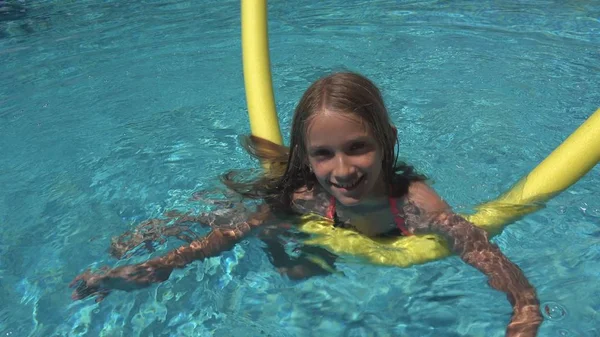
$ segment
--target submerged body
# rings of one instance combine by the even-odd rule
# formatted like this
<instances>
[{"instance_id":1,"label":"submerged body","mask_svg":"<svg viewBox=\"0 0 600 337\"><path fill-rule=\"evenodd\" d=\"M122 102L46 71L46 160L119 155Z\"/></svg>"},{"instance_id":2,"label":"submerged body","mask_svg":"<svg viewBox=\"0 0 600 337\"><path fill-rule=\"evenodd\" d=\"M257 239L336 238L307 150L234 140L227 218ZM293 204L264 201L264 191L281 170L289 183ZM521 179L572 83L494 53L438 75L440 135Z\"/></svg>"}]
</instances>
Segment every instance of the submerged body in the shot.
<instances>
[{"instance_id":1,"label":"submerged body","mask_svg":"<svg viewBox=\"0 0 600 337\"><path fill-rule=\"evenodd\" d=\"M223 177L226 185L243 196L262 200L263 204L246 219L225 228L213 228L206 237L193 241L161 257L136 265L121 267L98 274L85 273L76 278L73 284L76 288L73 295L76 300L95 294L101 299L114 289L130 290L166 280L174 268L182 268L191 262L220 254L254 231L266 242L274 264L293 279L328 273L327 268L334 268L335 255L322 250L317 253L324 257L327 266L315 266L305 261L290 265L281 260L280 247L270 232L278 232L290 224L277 220L281 214L299 216L317 214L331 219L330 225L350 228L368 237L438 234L448 240L448 246L466 262L487 275L491 286L506 293L514 313L507 329L507 336L535 336L542 320L535 290L518 267L507 259L496 245L490 243L487 233L453 212L449 205L425 182L425 177L415 173L413 168L396 160L397 131L390 121L379 91L368 79L354 73L337 73L321 79L313 84L303 96L295 112L289 149L256 137L246 138L246 149L256 157L269 163L270 170L260 177L248 183L236 181L233 171Z\"/></svg>"}]
</instances>

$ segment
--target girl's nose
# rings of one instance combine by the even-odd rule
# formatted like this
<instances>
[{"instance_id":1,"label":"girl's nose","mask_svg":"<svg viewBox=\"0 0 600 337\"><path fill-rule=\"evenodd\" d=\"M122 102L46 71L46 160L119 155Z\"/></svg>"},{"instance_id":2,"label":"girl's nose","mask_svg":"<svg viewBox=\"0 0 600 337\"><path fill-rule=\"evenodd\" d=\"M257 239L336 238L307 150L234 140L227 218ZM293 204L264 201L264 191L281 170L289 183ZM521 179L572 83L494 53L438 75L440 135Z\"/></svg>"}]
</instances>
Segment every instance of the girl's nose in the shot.
<instances>
[{"instance_id":1,"label":"girl's nose","mask_svg":"<svg viewBox=\"0 0 600 337\"><path fill-rule=\"evenodd\" d=\"M333 170L333 175L337 183L343 183L350 182L354 180L356 171L354 167L350 162L347 157L343 155L339 155L336 159L334 171Z\"/></svg>"}]
</instances>

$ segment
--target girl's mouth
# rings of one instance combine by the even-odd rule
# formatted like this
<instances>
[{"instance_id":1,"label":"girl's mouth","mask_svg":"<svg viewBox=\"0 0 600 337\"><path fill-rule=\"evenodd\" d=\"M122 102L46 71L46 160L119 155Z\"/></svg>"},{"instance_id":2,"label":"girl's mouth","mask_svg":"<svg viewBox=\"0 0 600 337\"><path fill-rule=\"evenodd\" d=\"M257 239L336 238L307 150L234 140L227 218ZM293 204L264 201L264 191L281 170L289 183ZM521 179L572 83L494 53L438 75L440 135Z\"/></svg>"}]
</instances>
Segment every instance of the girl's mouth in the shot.
<instances>
[{"instance_id":1,"label":"girl's mouth","mask_svg":"<svg viewBox=\"0 0 600 337\"><path fill-rule=\"evenodd\" d=\"M346 191L350 191L354 189L360 185L365 179L366 175L362 175L361 177L350 183L346 184L339 184L331 182L329 183L334 187L340 189L342 189Z\"/></svg>"}]
</instances>

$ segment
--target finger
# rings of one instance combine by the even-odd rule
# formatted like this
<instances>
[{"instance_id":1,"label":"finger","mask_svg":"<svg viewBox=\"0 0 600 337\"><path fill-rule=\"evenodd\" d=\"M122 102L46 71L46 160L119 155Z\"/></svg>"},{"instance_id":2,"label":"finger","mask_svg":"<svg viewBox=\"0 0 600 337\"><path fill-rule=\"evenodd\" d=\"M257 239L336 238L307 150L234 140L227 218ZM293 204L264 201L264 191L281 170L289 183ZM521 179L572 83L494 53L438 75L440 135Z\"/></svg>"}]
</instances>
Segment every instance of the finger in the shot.
<instances>
[{"instance_id":1,"label":"finger","mask_svg":"<svg viewBox=\"0 0 600 337\"><path fill-rule=\"evenodd\" d=\"M88 295L77 290L74 290L71 295L72 300L80 300L88 296Z\"/></svg>"},{"instance_id":2,"label":"finger","mask_svg":"<svg viewBox=\"0 0 600 337\"><path fill-rule=\"evenodd\" d=\"M75 300L81 299L94 295L99 290L95 287L88 287L87 282L83 281L78 284L76 288L73 292L71 297Z\"/></svg>"},{"instance_id":3,"label":"finger","mask_svg":"<svg viewBox=\"0 0 600 337\"><path fill-rule=\"evenodd\" d=\"M108 296L110 292L108 291L102 291L97 293L99 294L95 300L96 303L100 303L102 301Z\"/></svg>"},{"instance_id":4,"label":"finger","mask_svg":"<svg viewBox=\"0 0 600 337\"><path fill-rule=\"evenodd\" d=\"M90 272L89 268L82 273L78 275L69 283L69 287L71 288L79 284L80 281L84 281L87 276L88 276Z\"/></svg>"},{"instance_id":5,"label":"finger","mask_svg":"<svg viewBox=\"0 0 600 337\"><path fill-rule=\"evenodd\" d=\"M87 279L87 274L80 274L71 281L69 285L69 288L80 287L81 283L85 283L86 277Z\"/></svg>"},{"instance_id":6,"label":"finger","mask_svg":"<svg viewBox=\"0 0 600 337\"><path fill-rule=\"evenodd\" d=\"M83 288L85 289L78 288L72 292L71 298L74 300L81 300L94 295L97 292L94 290L89 289L91 288Z\"/></svg>"},{"instance_id":7,"label":"finger","mask_svg":"<svg viewBox=\"0 0 600 337\"><path fill-rule=\"evenodd\" d=\"M76 277L69 283L69 288L73 288L77 286L81 281L82 283L82 276L80 275Z\"/></svg>"},{"instance_id":8,"label":"finger","mask_svg":"<svg viewBox=\"0 0 600 337\"><path fill-rule=\"evenodd\" d=\"M235 237L235 235L234 231L228 230L227 231L223 231L223 235L230 238Z\"/></svg>"},{"instance_id":9,"label":"finger","mask_svg":"<svg viewBox=\"0 0 600 337\"><path fill-rule=\"evenodd\" d=\"M80 298L78 293L76 292L78 291L73 291L71 295L71 299L74 300L79 300Z\"/></svg>"}]
</instances>

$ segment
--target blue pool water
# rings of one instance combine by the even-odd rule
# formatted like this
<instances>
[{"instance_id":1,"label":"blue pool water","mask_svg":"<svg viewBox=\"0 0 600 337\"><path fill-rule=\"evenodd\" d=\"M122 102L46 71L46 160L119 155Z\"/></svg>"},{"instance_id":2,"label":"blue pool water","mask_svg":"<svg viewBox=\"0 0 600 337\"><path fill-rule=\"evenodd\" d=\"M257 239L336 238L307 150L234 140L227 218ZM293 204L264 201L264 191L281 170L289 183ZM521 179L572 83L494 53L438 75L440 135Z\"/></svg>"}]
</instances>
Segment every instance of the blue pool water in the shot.
<instances>
[{"instance_id":1,"label":"blue pool water","mask_svg":"<svg viewBox=\"0 0 600 337\"><path fill-rule=\"evenodd\" d=\"M168 282L132 293L116 292L99 305L92 300L72 302L67 284L85 268L116 264L107 251L111 238L170 208L198 211L206 206L190 200L191 193L217 185L216 177L225 170L254 165L237 144L237 136L248 132L241 62L239 1L19 1L0 1L0 336L461 336L502 336L512 310L504 295L488 287L484 276L455 257L405 269L341 263L337 267L346 274L295 282L282 278L269 263L258 241L252 239L221 256L176 272ZM600 105L600 4L595 1L332 1L273 1L269 5L271 59L277 105L284 131L288 130L293 107L310 82L331 70L350 69L362 72L379 84L400 132L401 156L434 179L434 187L459 211L467 211L478 203L495 197L533 168ZM547 204L546 208L511 225L493 241L522 268L552 313L541 328L540 336L600 336L600 168L596 167L582 180ZM143 262L145 255L124 262ZM170 241L159 253L178 244Z\"/></svg>"}]
</instances>

